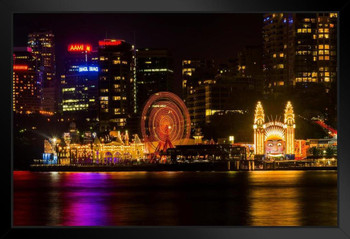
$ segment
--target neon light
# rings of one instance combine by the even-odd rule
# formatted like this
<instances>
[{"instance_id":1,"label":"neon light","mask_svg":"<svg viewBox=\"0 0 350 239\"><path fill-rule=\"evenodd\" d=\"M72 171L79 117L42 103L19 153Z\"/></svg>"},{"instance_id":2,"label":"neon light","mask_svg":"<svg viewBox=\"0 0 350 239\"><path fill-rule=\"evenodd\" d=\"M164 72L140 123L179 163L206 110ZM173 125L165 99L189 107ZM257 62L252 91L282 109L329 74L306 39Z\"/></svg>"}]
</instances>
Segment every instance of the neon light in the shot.
<instances>
[{"instance_id":1,"label":"neon light","mask_svg":"<svg viewBox=\"0 0 350 239\"><path fill-rule=\"evenodd\" d=\"M26 70L24 71L28 70L28 66L26 65L13 65L13 70Z\"/></svg>"},{"instance_id":2,"label":"neon light","mask_svg":"<svg viewBox=\"0 0 350 239\"><path fill-rule=\"evenodd\" d=\"M98 72L98 67L92 66L87 67L89 66L82 66L78 68L79 72Z\"/></svg>"},{"instance_id":3,"label":"neon light","mask_svg":"<svg viewBox=\"0 0 350 239\"><path fill-rule=\"evenodd\" d=\"M89 72L90 71L98 72L98 67L94 67L90 66L89 68Z\"/></svg>"},{"instance_id":4,"label":"neon light","mask_svg":"<svg viewBox=\"0 0 350 239\"><path fill-rule=\"evenodd\" d=\"M71 44L69 45L68 46L68 51L73 52L78 52L85 51L90 52L92 48L91 49L91 45L87 44Z\"/></svg>"},{"instance_id":5,"label":"neon light","mask_svg":"<svg viewBox=\"0 0 350 239\"><path fill-rule=\"evenodd\" d=\"M88 71L88 67L79 67L79 72L87 72Z\"/></svg>"},{"instance_id":6,"label":"neon light","mask_svg":"<svg viewBox=\"0 0 350 239\"><path fill-rule=\"evenodd\" d=\"M114 46L119 45L123 42L120 40L114 40L106 39L108 40L99 41L99 46Z\"/></svg>"}]
</instances>

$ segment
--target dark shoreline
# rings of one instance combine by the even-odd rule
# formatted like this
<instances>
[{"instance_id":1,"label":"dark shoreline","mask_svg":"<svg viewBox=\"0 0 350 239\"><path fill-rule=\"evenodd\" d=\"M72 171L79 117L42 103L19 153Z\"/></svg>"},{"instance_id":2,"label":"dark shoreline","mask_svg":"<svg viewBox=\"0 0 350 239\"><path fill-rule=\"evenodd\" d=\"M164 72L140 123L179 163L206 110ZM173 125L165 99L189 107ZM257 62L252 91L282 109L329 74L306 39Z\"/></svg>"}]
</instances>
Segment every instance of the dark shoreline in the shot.
<instances>
[{"instance_id":1,"label":"dark shoreline","mask_svg":"<svg viewBox=\"0 0 350 239\"><path fill-rule=\"evenodd\" d=\"M26 170L37 172L67 171L86 172L122 172L145 171L155 172L158 171L250 171L247 169L239 169L241 170L228 169L227 164L221 163L195 163L191 164L158 164L136 165L112 165L108 166L104 165L69 165L65 166L49 165L43 165L37 166L31 165L31 167ZM332 166L324 167L317 167L309 166L307 167L284 167L272 169L263 169L255 168L254 172L255 171L266 171L289 170L337 170L337 167Z\"/></svg>"}]
</instances>

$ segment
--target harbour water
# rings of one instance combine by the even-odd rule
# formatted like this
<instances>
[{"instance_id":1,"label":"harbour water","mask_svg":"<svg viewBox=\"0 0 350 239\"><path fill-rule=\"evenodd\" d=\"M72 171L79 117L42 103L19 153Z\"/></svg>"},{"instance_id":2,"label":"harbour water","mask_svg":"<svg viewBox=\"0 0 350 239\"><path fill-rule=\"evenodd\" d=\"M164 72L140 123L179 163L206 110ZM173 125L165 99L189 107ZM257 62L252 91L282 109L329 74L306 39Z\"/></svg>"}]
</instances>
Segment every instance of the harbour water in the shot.
<instances>
[{"instance_id":1,"label":"harbour water","mask_svg":"<svg viewBox=\"0 0 350 239\"><path fill-rule=\"evenodd\" d=\"M13 226L337 226L337 174L335 170L289 171L250 171L208 172L43 172L15 171L13 179L14 190L13 221Z\"/></svg>"}]
</instances>

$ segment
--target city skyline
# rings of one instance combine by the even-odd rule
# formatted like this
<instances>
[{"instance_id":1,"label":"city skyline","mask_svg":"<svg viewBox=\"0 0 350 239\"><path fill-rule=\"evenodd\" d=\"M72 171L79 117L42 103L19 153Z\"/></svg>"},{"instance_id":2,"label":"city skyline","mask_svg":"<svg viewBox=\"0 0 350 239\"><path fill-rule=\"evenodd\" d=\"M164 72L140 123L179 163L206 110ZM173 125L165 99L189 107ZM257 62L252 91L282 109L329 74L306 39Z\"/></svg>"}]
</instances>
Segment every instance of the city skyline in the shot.
<instances>
[{"instance_id":1,"label":"city skyline","mask_svg":"<svg viewBox=\"0 0 350 239\"><path fill-rule=\"evenodd\" d=\"M98 41L107 38L122 39L134 45L134 31L136 38L135 48L167 48L171 53L175 60L176 81L180 81L181 73L181 60L189 58L212 58L220 63L224 63L231 58L236 58L237 53L246 45L262 45L262 38L261 33L263 21L263 14L157 14L130 14L126 13L120 14L87 14L82 13L86 17L82 22L80 14L57 14L61 19L58 24L52 14L14 14L14 46L24 46L27 42L27 36L30 32L34 32L41 29L52 30L55 35L56 41L56 53L57 69L58 73L62 72L64 67L62 63L67 45L73 42L78 42L97 45ZM182 92L179 86L177 93ZM216 29L219 24L220 29Z\"/></svg>"},{"instance_id":2,"label":"city skyline","mask_svg":"<svg viewBox=\"0 0 350 239\"><path fill-rule=\"evenodd\" d=\"M192 19L194 28L200 21L210 21L218 26L216 32L225 32L226 27L219 24L228 19L259 16L258 34L264 41L262 45L251 45L244 41L244 33L231 47L240 47L232 58L221 58L226 64L215 63L215 57L203 49L203 57L191 57L190 53L196 52L201 43L185 57L177 60L182 62L179 70L173 63L176 58L168 48L160 48L156 44L170 45L174 38L167 41L161 38L150 47L136 46L125 38L96 38L96 33L85 27L91 22L98 25L102 18L129 19L131 23L144 18L163 20L171 31L188 32L191 28L183 30L183 26L174 27L178 22L174 17L182 17L183 14L158 15L136 14L102 16L93 14L91 19L79 24L75 22L64 34L65 38L54 33L55 28L58 32L63 30L62 25L43 31L39 29L27 33L27 46L32 48L14 48L14 112L22 114L39 113L51 121L50 116L54 120L60 122L61 127L67 122L77 121L79 130L103 132L115 129L124 130L139 134L142 109L151 95L163 91L175 92L184 102L191 118L191 136L200 129L207 139L222 139L228 134L220 129L222 123L241 141L250 141L252 136L238 130L248 126L246 122L252 115L256 102L262 100L266 108L273 114L280 114L277 109L286 101L291 101L299 112L299 116L310 119L317 118L336 128L336 90L334 86L336 75L334 68L329 71L328 66L336 66L336 53L335 34L337 14L333 13L293 14L273 13L269 14L224 14L186 15L181 21ZM321 130L301 124L301 128L310 128L311 131L296 129L300 138L321 137ZM73 42L68 30L80 25L82 30L77 32L72 36L91 34ZM31 16L32 20L40 20L32 28L42 25L46 15L33 16L26 14L23 18ZM87 14L68 14L62 23ZM195 31L204 34L213 29L209 29ZM151 31L145 30L151 39L155 39ZM125 24L124 32L130 33L130 27ZM202 44L208 44L208 39L204 38ZM236 125L225 125L233 120ZM274 103L276 97L280 98L278 104ZM306 104L298 99L306 98ZM220 50L213 48L218 52L216 56L220 56ZM16 32L24 31L20 26ZM307 63L307 68L303 67L302 62ZM163 35L167 36L169 32L165 31ZM230 25L231 33L235 30ZM184 45L178 44L179 50ZM153 25L151 20L147 25ZM219 45L224 48L228 45ZM49 26L50 22L43 24ZM62 68L60 72L58 65Z\"/></svg>"},{"instance_id":3,"label":"city skyline","mask_svg":"<svg viewBox=\"0 0 350 239\"><path fill-rule=\"evenodd\" d=\"M338 13L284 13L258 14L16 14L14 18L12 104L13 110L14 226L62 226L169 225L306 226L337 225L338 116L337 107L338 50L337 39Z\"/></svg>"}]
</instances>

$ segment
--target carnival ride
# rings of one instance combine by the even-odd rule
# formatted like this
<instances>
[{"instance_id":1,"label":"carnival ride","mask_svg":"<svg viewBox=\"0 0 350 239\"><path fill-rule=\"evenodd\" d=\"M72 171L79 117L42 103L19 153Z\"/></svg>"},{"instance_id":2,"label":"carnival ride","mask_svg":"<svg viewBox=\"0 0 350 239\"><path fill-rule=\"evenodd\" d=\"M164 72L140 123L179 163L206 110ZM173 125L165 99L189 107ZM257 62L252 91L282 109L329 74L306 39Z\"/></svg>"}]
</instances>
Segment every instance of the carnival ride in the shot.
<instances>
[{"instance_id":1,"label":"carnival ride","mask_svg":"<svg viewBox=\"0 0 350 239\"><path fill-rule=\"evenodd\" d=\"M172 148L176 145L186 144L190 136L191 125L189 113L183 101L176 95L170 92L159 92L150 96L143 109L141 119L141 133L146 146L146 150L150 156L150 161L162 160L162 155L168 148Z\"/></svg>"}]
</instances>

